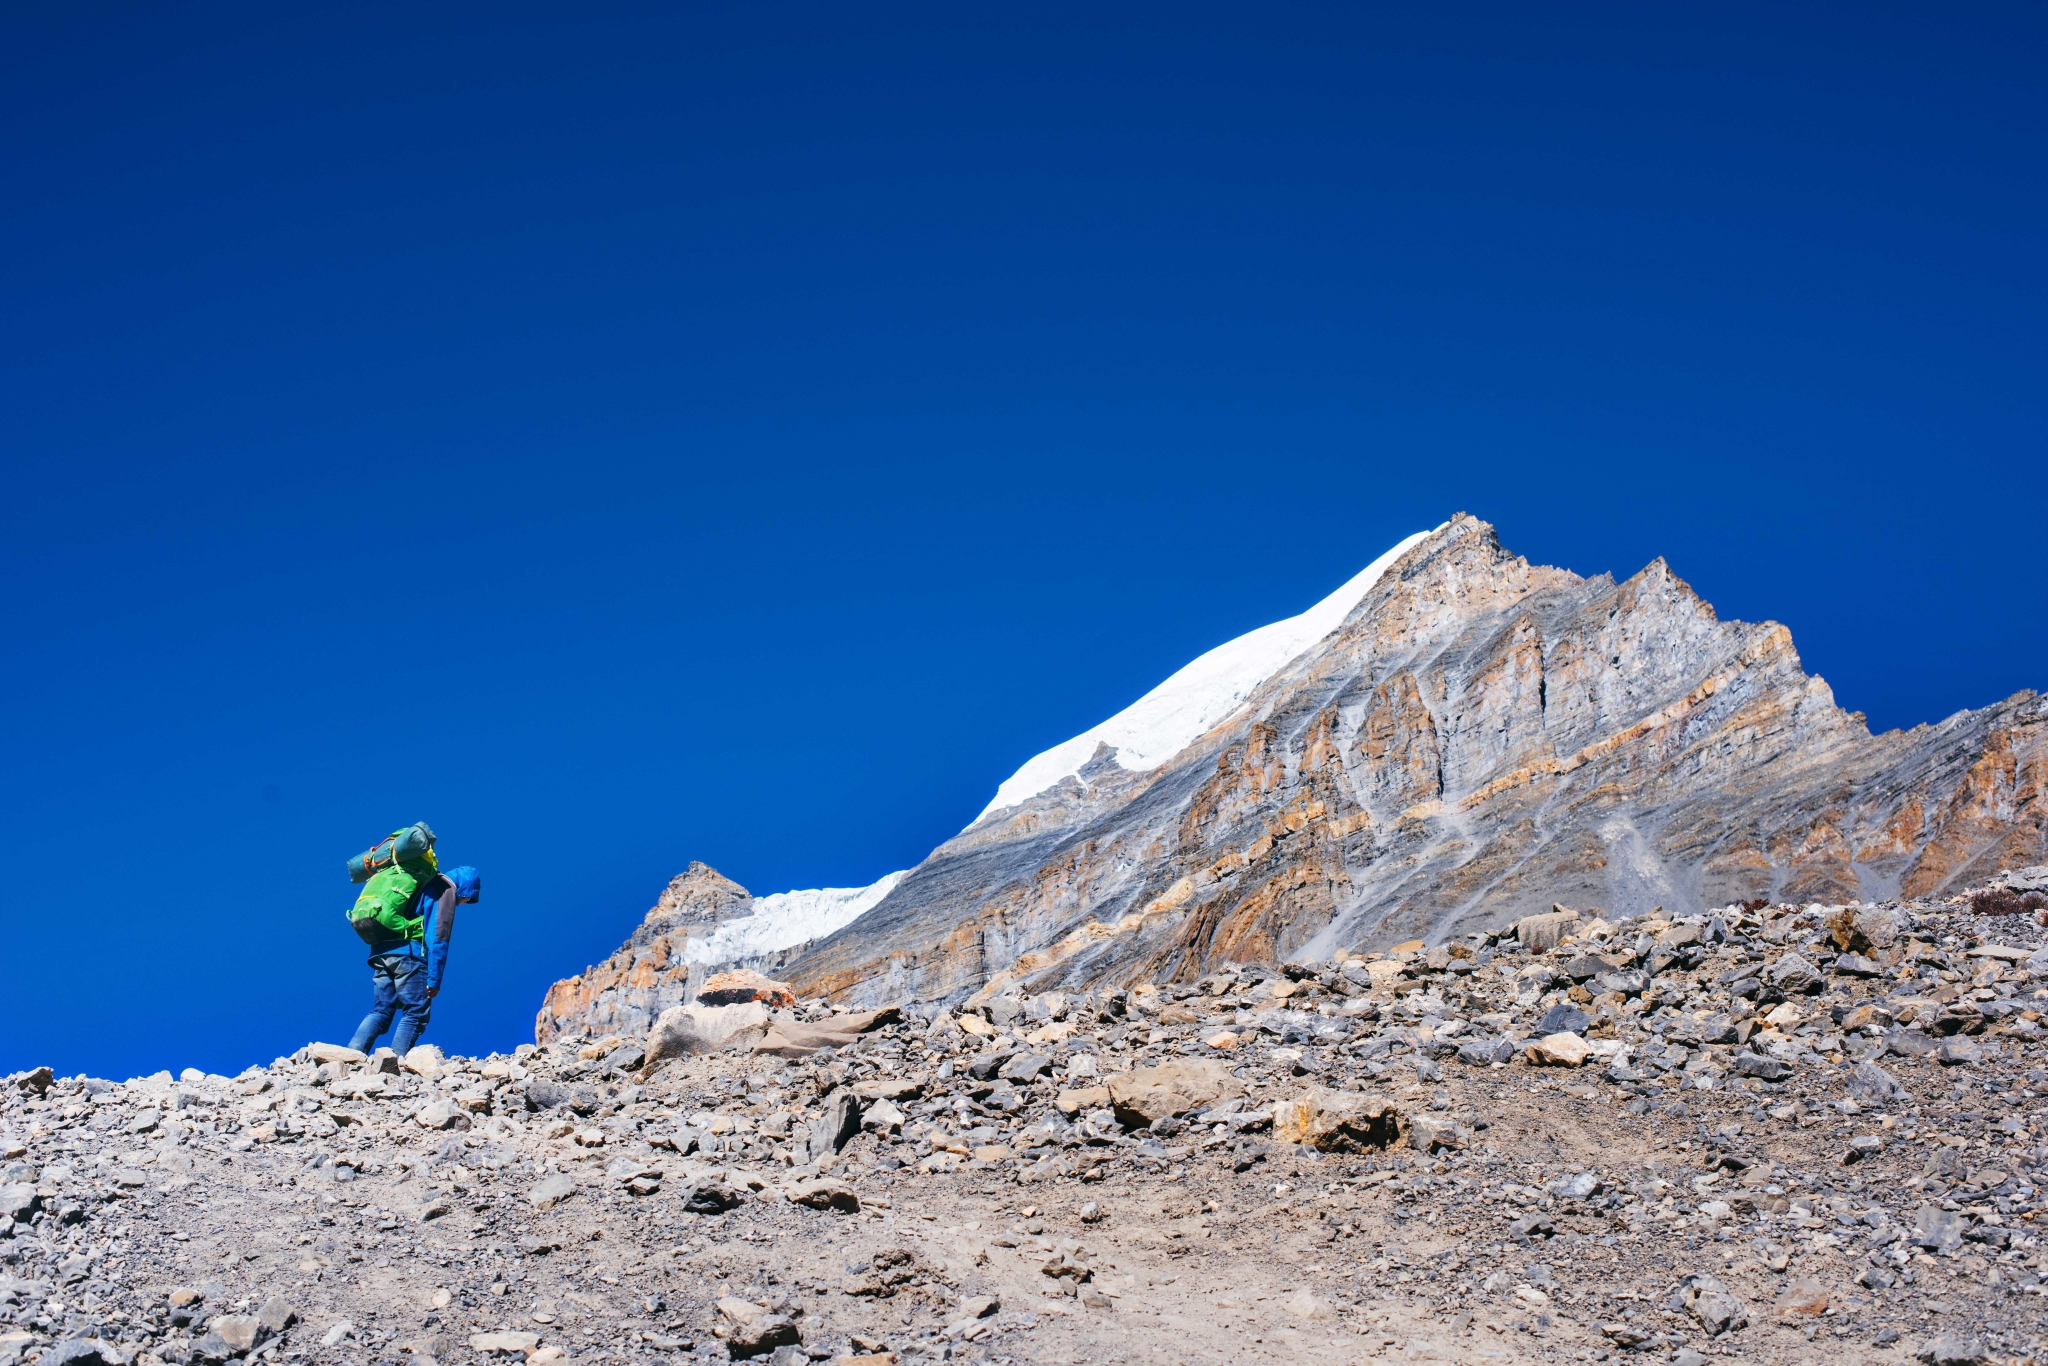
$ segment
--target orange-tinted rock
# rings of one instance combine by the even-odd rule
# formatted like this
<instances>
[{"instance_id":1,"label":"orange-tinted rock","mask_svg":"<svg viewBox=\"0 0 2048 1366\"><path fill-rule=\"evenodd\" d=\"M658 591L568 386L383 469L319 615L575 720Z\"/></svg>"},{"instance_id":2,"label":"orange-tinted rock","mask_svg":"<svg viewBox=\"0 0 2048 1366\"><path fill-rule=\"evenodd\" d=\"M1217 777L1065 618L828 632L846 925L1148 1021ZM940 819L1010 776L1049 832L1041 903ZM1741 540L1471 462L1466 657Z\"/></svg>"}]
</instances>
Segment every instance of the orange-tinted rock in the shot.
<instances>
[{"instance_id":1,"label":"orange-tinted rock","mask_svg":"<svg viewBox=\"0 0 2048 1366\"><path fill-rule=\"evenodd\" d=\"M786 1007L795 1004L795 997L787 984L775 981L749 968L717 973L705 979L696 999L700 1005L721 1006L758 1001L772 1008Z\"/></svg>"}]
</instances>

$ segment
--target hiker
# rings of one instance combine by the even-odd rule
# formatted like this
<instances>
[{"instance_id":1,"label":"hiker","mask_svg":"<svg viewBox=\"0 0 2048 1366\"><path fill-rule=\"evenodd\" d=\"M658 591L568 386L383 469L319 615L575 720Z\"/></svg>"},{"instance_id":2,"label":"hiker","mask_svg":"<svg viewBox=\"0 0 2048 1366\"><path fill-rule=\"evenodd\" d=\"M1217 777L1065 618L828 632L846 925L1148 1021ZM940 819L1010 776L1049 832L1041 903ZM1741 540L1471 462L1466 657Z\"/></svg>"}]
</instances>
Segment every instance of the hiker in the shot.
<instances>
[{"instance_id":1,"label":"hiker","mask_svg":"<svg viewBox=\"0 0 2048 1366\"><path fill-rule=\"evenodd\" d=\"M368 960L373 976L373 1006L358 1028L349 1046L366 1054L397 1018L391 1046L401 1057L413 1046L430 1021L430 1004L441 988L458 904L478 902L481 890L480 877L474 867L462 866L443 872L435 871L420 880L397 930L386 929L381 938L392 942L382 944L365 934L373 950Z\"/></svg>"}]
</instances>

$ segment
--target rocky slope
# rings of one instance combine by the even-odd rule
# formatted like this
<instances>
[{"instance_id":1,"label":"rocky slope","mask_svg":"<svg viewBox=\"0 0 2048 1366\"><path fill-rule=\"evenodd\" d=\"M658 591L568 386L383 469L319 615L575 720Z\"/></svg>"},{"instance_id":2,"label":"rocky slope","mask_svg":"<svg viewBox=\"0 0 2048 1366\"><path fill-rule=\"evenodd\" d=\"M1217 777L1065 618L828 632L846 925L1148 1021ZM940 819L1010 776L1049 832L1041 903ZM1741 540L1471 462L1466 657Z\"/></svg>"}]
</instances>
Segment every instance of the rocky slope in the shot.
<instances>
[{"instance_id":1,"label":"rocky slope","mask_svg":"<svg viewBox=\"0 0 2048 1366\"><path fill-rule=\"evenodd\" d=\"M1875 736L1802 667L1785 627L1724 621L1660 560L1623 583L1531 564L1503 549L1489 525L1462 514L1397 554L1330 631L1258 683L1231 711L1153 767L1126 767L1108 742L1042 792L988 813L909 872L871 912L796 956L786 970L800 989L863 1005L958 999L994 981L1029 980L1036 988L1193 981L1223 964L1268 963L1498 926L1559 901L1622 913L1687 912L1740 900L1837 900L1937 893L2043 857L2048 706L2031 691L1933 725ZM1155 745L1159 724L1135 727Z\"/></svg>"},{"instance_id":2,"label":"rocky slope","mask_svg":"<svg viewBox=\"0 0 2048 1366\"><path fill-rule=\"evenodd\" d=\"M231 1079L188 1071L119 1083L18 1073L0 1091L0 1366L526 1361L526 1366L977 1362L1399 1361L1528 1363L1593 1360L2030 1365L2042 1359L2044 1127L2048 1127L2048 949L2033 918L1922 900L1649 918L1556 914L1426 948L1227 968L1190 983L1071 996L1006 988L934 1014L848 1015L812 1001L718 1052L644 1066L638 1039L573 1037L484 1059L356 1054L321 1044Z\"/></svg>"}]
</instances>

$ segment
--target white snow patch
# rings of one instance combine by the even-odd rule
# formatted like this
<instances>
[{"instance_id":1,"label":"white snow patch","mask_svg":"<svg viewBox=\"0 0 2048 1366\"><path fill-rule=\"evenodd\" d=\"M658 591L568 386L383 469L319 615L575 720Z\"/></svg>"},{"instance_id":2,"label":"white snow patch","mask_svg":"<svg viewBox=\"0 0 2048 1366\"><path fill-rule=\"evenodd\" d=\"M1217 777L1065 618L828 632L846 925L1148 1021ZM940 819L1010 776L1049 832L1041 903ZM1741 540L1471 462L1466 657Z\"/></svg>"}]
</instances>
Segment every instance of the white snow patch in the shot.
<instances>
[{"instance_id":1,"label":"white snow patch","mask_svg":"<svg viewBox=\"0 0 2048 1366\"><path fill-rule=\"evenodd\" d=\"M976 823L995 812L1024 802L1080 771L1102 743L1113 747L1117 764L1130 772L1154 769L1239 708L1257 687L1338 627L1395 561L1434 531L1409 535L1327 597L1299 615L1254 630L1200 655L1123 711L1078 736L1035 756L1000 786L993 800L976 819Z\"/></svg>"},{"instance_id":2,"label":"white snow patch","mask_svg":"<svg viewBox=\"0 0 2048 1366\"><path fill-rule=\"evenodd\" d=\"M881 902L906 874L907 870L893 872L867 887L795 890L754 899L752 913L720 924L706 939L689 939L683 952L686 962L715 964L753 957L822 937L845 926Z\"/></svg>"}]
</instances>

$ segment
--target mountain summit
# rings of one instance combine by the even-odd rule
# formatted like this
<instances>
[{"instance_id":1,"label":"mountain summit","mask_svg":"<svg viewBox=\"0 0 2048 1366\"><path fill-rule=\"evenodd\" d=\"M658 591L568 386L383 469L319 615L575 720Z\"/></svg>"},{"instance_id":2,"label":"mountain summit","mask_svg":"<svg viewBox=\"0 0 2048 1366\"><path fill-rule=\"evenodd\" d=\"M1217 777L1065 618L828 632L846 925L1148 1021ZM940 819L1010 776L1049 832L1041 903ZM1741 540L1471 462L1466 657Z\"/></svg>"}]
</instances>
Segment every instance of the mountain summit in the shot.
<instances>
[{"instance_id":1,"label":"mountain summit","mask_svg":"<svg viewBox=\"0 0 2048 1366\"><path fill-rule=\"evenodd\" d=\"M1825 901L1927 894L2043 858L2048 709L2032 691L1934 724L1875 736L1801 665L1784 626L1723 621L1660 558L1624 583L1531 564L1502 548L1491 525L1465 514L1405 541L1316 608L1207 653L1123 713L1026 763L974 823L905 875L873 909L797 956L786 970L798 987L866 1004L954 998L1002 976L1046 987L1143 978L1193 980L1215 962L1285 959L1492 927L1559 902L1623 912L1687 911L1754 898Z\"/></svg>"},{"instance_id":2,"label":"mountain summit","mask_svg":"<svg viewBox=\"0 0 2048 1366\"><path fill-rule=\"evenodd\" d=\"M1688 912L1750 899L1830 902L1932 894L2043 860L2048 707L2033 691L1937 723L1875 736L1802 666L1783 625L1725 622L1659 559L1624 583L1531 564L1502 548L1491 525L1465 514L1404 540L1316 606L1206 652L1113 718L1030 759L972 824L912 869L864 888L783 894L757 901L703 865L691 865L614 959L556 985L542 1014L542 1041L564 1027L623 1031L687 995L692 967L734 960L770 965L802 990L865 1006L958 998L1001 978L1039 990L1145 979L1191 981L1218 963L1291 960L1496 927L1559 902L1621 913Z\"/></svg>"}]
</instances>

